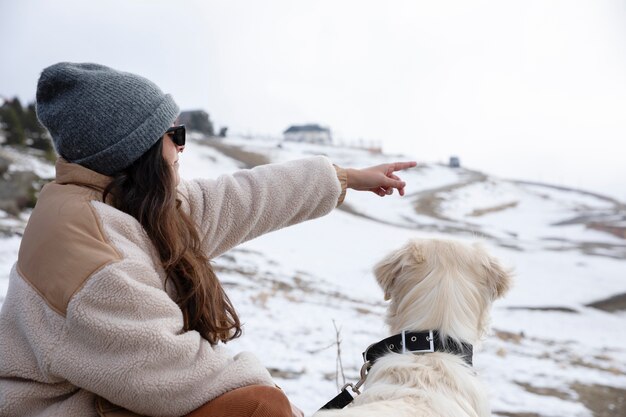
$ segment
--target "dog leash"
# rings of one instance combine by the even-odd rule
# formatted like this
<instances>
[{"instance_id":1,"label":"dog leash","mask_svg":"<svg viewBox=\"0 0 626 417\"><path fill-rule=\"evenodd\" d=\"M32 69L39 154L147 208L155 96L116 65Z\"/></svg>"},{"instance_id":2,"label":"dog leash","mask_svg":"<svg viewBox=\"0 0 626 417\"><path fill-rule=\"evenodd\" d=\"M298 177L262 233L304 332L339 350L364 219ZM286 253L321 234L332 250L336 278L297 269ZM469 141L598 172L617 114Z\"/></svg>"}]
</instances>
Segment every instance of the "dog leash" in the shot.
<instances>
[{"instance_id":1,"label":"dog leash","mask_svg":"<svg viewBox=\"0 0 626 417\"><path fill-rule=\"evenodd\" d=\"M336 409L341 409L345 407L353 401L356 396L360 394L360 388L366 380L367 374L372 365L372 363L366 361L361 368L360 372L361 376L359 380L356 384L348 383L345 384L340 391L341 392L323 406L319 410ZM348 391L348 387L354 392L354 396Z\"/></svg>"},{"instance_id":2,"label":"dog leash","mask_svg":"<svg viewBox=\"0 0 626 417\"><path fill-rule=\"evenodd\" d=\"M360 394L360 388L366 380L369 370L378 359L389 352L421 354L425 353L442 352L455 354L462 357L469 366L472 366L473 352L473 345L466 343L459 343L450 337L442 339L438 331L432 330L421 332L411 332L405 330L398 334L391 336L371 345L363 352L364 364L361 369L360 374L360 379L356 384L348 383L343 386L340 393L319 409L321 410L330 409L340 409L345 407L353 401L356 396ZM353 396L348 390L349 387L356 395Z\"/></svg>"}]
</instances>

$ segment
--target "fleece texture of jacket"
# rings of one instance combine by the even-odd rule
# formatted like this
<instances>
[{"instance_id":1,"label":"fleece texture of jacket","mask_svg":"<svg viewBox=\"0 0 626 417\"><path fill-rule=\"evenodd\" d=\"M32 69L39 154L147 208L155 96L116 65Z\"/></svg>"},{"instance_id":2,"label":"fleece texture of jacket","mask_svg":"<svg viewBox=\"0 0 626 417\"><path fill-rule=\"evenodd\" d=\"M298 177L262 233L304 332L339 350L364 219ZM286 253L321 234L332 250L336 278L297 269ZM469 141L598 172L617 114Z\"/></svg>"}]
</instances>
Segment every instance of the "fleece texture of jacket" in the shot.
<instances>
[{"instance_id":1,"label":"fleece texture of jacket","mask_svg":"<svg viewBox=\"0 0 626 417\"><path fill-rule=\"evenodd\" d=\"M35 416L91 417L99 414L98 410L120 408L118 415L181 416L228 391L253 384L274 385L270 375L253 354L245 352L233 356L221 343L213 347L195 331L183 331L183 314L165 287L165 273L154 247L140 224L132 217L102 202L102 191L111 179L81 166L58 159L56 180L43 188L23 236L17 261L11 271L8 292L0 313L0 417ZM330 213L345 193L345 171L335 168L326 157L312 157L303 160L267 165L210 180L183 181L179 186L183 206L197 226L206 253L210 259L247 240L271 231Z\"/></svg>"}]
</instances>

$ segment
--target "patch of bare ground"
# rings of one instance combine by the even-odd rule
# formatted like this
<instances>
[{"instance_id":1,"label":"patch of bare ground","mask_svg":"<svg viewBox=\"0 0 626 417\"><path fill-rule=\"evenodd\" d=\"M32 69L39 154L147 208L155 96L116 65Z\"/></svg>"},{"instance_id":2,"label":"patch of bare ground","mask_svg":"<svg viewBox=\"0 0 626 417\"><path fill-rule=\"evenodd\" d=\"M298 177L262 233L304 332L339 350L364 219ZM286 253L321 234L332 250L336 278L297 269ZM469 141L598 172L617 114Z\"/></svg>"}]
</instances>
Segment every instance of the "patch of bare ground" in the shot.
<instances>
[{"instance_id":1,"label":"patch of bare ground","mask_svg":"<svg viewBox=\"0 0 626 417\"><path fill-rule=\"evenodd\" d=\"M498 245L504 248L506 248L520 252L522 252L525 250L519 246L509 243L504 243L500 241L497 241Z\"/></svg>"},{"instance_id":2,"label":"patch of bare ground","mask_svg":"<svg viewBox=\"0 0 626 417\"><path fill-rule=\"evenodd\" d=\"M255 268L248 267L250 268L235 266L216 265L213 267L215 272L219 274L225 272L235 273L241 276L248 278L255 278L259 271Z\"/></svg>"},{"instance_id":3,"label":"patch of bare ground","mask_svg":"<svg viewBox=\"0 0 626 417\"><path fill-rule=\"evenodd\" d=\"M530 384L522 382L516 381L514 383L523 388L528 392L538 395L545 396L555 397L564 400L570 400L575 399L571 394L560 390L555 388L545 387L536 387Z\"/></svg>"},{"instance_id":4,"label":"patch of bare ground","mask_svg":"<svg viewBox=\"0 0 626 417\"><path fill-rule=\"evenodd\" d=\"M291 370L286 370L277 368L273 368L269 367L268 370L273 378L290 379L297 379L301 377L305 372L305 370L297 370L299 371Z\"/></svg>"},{"instance_id":5,"label":"patch of bare ground","mask_svg":"<svg viewBox=\"0 0 626 417\"><path fill-rule=\"evenodd\" d=\"M428 194L420 196L415 200L414 204L414 208L417 213L442 220L453 221L449 218L444 216L440 213L439 206L444 199L436 193L428 193Z\"/></svg>"},{"instance_id":6,"label":"patch of bare ground","mask_svg":"<svg viewBox=\"0 0 626 417\"><path fill-rule=\"evenodd\" d=\"M610 244L606 243L590 242L584 242L580 244L581 251L586 254L598 256L605 256L621 260L626 259L626 245ZM603 251L614 251L614 254L600 253Z\"/></svg>"},{"instance_id":7,"label":"patch of bare ground","mask_svg":"<svg viewBox=\"0 0 626 417\"><path fill-rule=\"evenodd\" d=\"M596 384L589 385L580 383L576 383L569 386L578 394L579 400L585 407L592 411L594 417L621 417L626 416L626 389Z\"/></svg>"},{"instance_id":8,"label":"patch of bare ground","mask_svg":"<svg viewBox=\"0 0 626 417\"><path fill-rule=\"evenodd\" d=\"M622 239L626 239L626 226L619 226L607 224L597 223L591 222L593 223L586 224L588 228L600 231L611 234Z\"/></svg>"},{"instance_id":9,"label":"patch of bare ground","mask_svg":"<svg viewBox=\"0 0 626 417\"><path fill-rule=\"evenodd\" d=\"M442 193L448 193L452 191L479 182L487 181L487 176L479 172L471 171L467 171L468 178L462 181L457 183L422 191L406 196L414 198L414 208L417 213L442 220L452 221L441 214L440 204L443 200Z\"/></svg>"},{"instance_id":10,"label":"patch of bare ground","mask_svg":"<svg viewBox=\"0 0 626 417\"><path fill-rule=\"evenodd\" d=\"M241 162L246 168L252 168L259 165L267 164L271 162L267 156L262 154L243 150L240 146L230 145L219 139L210 139L199 143L212 147L226 156Z\"/></svg>"},{"instance_id":11,"label":"patch of bare ground","mask_svg":"<svg viewBox=\"0 0 626 417\"><path fill-rule=\"evenodd\" d=\"M500 339L506 342L508 342L516 344L520 344L524 337L525 337L524 333L515 333L506 331L498 330L494 330L495 336Z\"/></svg>"},{"instance_id":12,"label":"patch of bare ground","mask_svg":"<svg viewBox=\"0 0 626 417\"><path fill-rule=\"evenodd\" d=\"M505 308L508 310L518 310L535 311L556 312L573 313L577 314L580 313L576 310L568 307L554 306L511 306Z\"/></svg>"},{"instance_id":13,"label":"patch of bare ground","mask_svg":"<svg viewBox=\"0 0 626 417\"><path fill-rule=\"evenodd\" d=\"M369 309L361 307L355 307L355 311L360 314L363 315L375 315L380 314Z\"/></svg>"},{"instance_id":14,"label":"patch of bare ground","mask_svg":"<svg viewBox=\"0 0 626 417\"><path fill-rule=\"evenodd\" d=\"M474 217L478 217L482 216L486 214L502 211L510 208L514 208L518 206L519 202L514 200L513 202L502 204L495 206L479 209L475 209L467 216Z\"/></svg>"},{"instance_id":15,"label":"patch of bare ground","mask_svg":"<svg viewBox=\"0 0 626 417\"><path fill-rule=\"evenodd\" d=\"M577 216L573 218L554 223L555 226L575 225L574 224L582 225L589 229L595 230L613 235L621 239L626 239L626 209L621 205L616 205L614 208L609 210L598 213L592 210L582 215Z\"/></svg>"},{"instance_id":16,"label":"patch of bare ground","mask_svg":"<svg viewBox=\"0 0 626 417\"><path fill-rule=\"evenodd\" d=\"M586 361L579 357L575 356L569 360L569 364L573 365L597 370L615 375L620 375L624 372L616 366L601 366L597 364ZM595 356L595 360L601 360L605 362L610 362L612 358L602 358L599 356Z\"/></svg>"},{"instance_id":17,"label":"patch of bare ground","mask_svg":"<svg viewBox=\"0 0 626 417\"><path fill-rule=\"evenodd\" d=\"M541 240L548 242L553 242L559 246L544 247L547 250L558 252L578 250L587 255L603 257L621 260L626 258L626 244L616 244L605 242L584 241L580 242L571 241L558 237L545 237Z\"/></svg>"},{"instance_id":18,"label":"patch of bare ground","mask_svg":"<svg viewBox=\"0 0 626 417\"><path fill-rule=\"evenodd\" d=\"M611 417L626 416L626 390L622 388L595 384L572 383L569 387L573 392L566 392L555 388L543 387L536 387L530 384L516 381L515 383L525 389L526 391L537 395L555 397L564 400L579 402L592 412L594 417ZM518 417L524 415L537 415L535 414L522 414L499 412L497 414L503 416L513 416Z\"/></svg>"},{"instance_id":19,"label":"patch of bare ground","mask_svg":"<svg viewBox=\"0 0 626 417\"><path fill-rule=\"evenodd\" d=\"M596 301L588 304L585 306L596 308L605 311L610 312L614 312L626 310L626 292L621 294L615 295L605 299Z\"/></svg>"}]
</instances>

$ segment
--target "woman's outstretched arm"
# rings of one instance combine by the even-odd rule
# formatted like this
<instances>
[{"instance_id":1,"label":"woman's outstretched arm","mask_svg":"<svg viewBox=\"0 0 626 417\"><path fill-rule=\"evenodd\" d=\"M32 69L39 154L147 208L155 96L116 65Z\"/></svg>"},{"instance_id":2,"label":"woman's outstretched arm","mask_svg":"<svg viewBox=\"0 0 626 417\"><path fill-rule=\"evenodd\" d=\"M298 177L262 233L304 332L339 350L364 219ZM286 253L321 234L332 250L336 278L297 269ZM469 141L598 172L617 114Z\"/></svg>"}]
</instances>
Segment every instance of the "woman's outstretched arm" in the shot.
<instances>
[{"instance_id":1,"label":"woman's outstretched arm","mask_svg":"<svg viewBox=\"0 0 626 417\"><path fill-rule=\"evenodd\" d=\"M328 158L319 156L284 163L259 166L251 170L243 170L230 175L223 175L214 180L182 181L179 189L183 197L183 208L190 213L197 226L205 251L210 258L220 255L238 244L274 230L328 214L343 200L346 188L378 192L382 189L388 195L395 187L402 195L406 184L393 173L414 165L414 163L402 163L386 164L364 169L345 169L333 166Z\"/></svg>"}]
</instances>

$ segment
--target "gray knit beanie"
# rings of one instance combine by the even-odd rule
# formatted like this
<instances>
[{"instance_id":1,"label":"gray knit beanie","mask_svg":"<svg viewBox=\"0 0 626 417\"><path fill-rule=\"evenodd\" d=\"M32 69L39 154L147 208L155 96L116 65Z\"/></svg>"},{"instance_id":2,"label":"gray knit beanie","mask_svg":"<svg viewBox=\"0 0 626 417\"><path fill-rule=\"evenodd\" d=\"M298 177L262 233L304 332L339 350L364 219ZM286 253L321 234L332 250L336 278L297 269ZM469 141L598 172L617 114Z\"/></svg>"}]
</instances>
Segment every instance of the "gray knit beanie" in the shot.
<instances>
[{"instance_id":1,"label":"gray knit beanie","mask_svg":"<svg viewBox=\"0 0 626 417\"><path fill-rule=\"evenodd\" d=\"M105 175L111 175L128 167L156 143L177 118L179 108L169 94L165 94L152 82L140 76L92 63L59 63L44 69L39 79L36 96L36 109L39 120L49 131L58 154L70 162L76 163Z\"/></svg>"}]
</instances>

